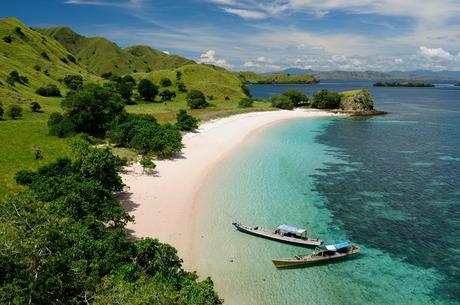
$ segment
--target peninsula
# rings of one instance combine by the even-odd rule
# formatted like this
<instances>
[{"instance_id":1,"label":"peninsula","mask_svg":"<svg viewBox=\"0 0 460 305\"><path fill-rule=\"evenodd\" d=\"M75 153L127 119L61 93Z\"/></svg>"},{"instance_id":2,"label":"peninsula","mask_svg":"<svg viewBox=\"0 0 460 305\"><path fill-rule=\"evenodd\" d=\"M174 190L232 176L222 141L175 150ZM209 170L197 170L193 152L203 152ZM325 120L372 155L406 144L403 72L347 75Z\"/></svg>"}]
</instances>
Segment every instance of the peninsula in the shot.
<instances>
[{"instance_id":1,"label":"peninsula","mask_svg":"<svg viewBox=\"0 0 460 305\"><path fill-rule=\"evenodd\" d=\"M373 85L375 87L434 87L434 84L422 82L378 82Z\"/></svg>"}]
</instances>

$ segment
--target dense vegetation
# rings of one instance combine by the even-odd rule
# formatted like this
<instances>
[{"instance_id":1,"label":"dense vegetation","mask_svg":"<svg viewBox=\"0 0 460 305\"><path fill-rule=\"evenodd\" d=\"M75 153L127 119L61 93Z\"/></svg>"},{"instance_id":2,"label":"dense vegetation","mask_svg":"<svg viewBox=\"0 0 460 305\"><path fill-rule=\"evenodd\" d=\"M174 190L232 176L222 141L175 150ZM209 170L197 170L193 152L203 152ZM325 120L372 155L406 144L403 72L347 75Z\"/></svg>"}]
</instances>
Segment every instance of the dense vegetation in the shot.
<instances>
[{"instance_id":1,"label":"dense vegetation","mask_svg":"<svg viewBox=\"0 0 460 305\"><path fill-rule=\"evenodd\" d=\"M311 105L313 108L324 109L338 109L340 106L341 98L339 94L334 92L329 92L328 90L324 89L314 95L313 100Z\"/></svg>"},{"instance_id":2,"label":"dense vegetation","mask_svg":"<svg viewBox=\"0 0 460 305\"><path fill-rule=\"evenodd\" d=\"M113 193L123 188L119 173L122 160L112 154L109 148L99 149L89 147L83 140L73 144L78 158L74 161L67 158L61 158L34 171L21 171L16 174L17 182L27 187L24 191L0 204L0 304L139 304L216 305L222 303L214 291L212 282L209 278L199 283L195 274L184 271L175 249L154 239L133 240L127 238L125 226L131 219Z\"/></svg>"},{"instance_id":3,"label":"dense vegetation","mask_svg":"<svg viewBox=\"0 0 460 305\"><path fill-rule=\"evenodd\" d=\"M420 82L378 82L373 85L375 87L434 87L434 85L430 83Z\"/></svg>"}]
</instances>

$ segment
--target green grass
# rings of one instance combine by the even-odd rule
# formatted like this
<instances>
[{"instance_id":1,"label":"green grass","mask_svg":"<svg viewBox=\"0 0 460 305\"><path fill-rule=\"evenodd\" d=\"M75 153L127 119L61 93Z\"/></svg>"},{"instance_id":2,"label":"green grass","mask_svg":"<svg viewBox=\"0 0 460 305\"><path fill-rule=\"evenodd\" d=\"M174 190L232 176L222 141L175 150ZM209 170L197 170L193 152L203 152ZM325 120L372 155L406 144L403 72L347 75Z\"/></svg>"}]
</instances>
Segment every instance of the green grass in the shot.
<instances>
[{"instance_id":1,"label":"green grass","mask_svg":"<svg viewBox=\"0 0 460 305\"><path fill-rule=\"evenodd\" d=\"M339 95L343 98L344 98L356 95L362 92L364 90L362 89L357 89L359 90L354 90L339 92Z\"/></svg>"}]
</instances>

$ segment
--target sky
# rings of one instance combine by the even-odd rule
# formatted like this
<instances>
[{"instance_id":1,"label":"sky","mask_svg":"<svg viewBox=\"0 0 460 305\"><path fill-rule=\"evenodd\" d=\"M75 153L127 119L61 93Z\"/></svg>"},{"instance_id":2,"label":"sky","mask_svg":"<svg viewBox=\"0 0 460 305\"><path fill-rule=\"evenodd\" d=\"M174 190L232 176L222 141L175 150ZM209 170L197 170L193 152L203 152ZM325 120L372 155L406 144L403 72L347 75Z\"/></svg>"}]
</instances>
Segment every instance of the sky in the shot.
<instances>
[{"instance_id":1,"label":"sky","mask_svg":"<svg viewBox=\"0 0 460 305\"><path fill-rule=\"evenodd\" d=\"M1 17L15 16L31 27L44 27L65 25L86 36L103 36L115 42L122 47L139 44L144 44L172 54L177 54L200 62L218 65L233 70L250 70L259 72L276 71L291 68L323 70L385 71L436 70L460 70L460 0L145 0L0 0Z\"/></svg>"}]
</instances>

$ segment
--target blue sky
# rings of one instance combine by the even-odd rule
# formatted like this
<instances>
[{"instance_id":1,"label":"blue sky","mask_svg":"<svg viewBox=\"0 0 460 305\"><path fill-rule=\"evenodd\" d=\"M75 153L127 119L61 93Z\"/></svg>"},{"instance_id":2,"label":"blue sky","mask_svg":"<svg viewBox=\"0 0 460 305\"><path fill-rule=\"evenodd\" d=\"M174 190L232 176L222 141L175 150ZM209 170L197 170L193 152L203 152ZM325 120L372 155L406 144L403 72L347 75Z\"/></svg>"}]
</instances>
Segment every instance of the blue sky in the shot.
<instances>
[{"instance_id":1,"label":"blue sky","mask_svg":"<svg viewBox=\"0 0 460 305\"><path fill-rule=\"evenodd\" d=\"M87 36L105 36L123 47L136 44L146 44L158 49L190 58L198 61L219 65L234 70L272 71L291 67L321 70L376 70L381 71L427 69L434 70L460 70L460 0L264 0L54 0L14 0L1 3L3 16L15 16L34 28L61 25L67 25Z\"/></svg>"}]
</instances>

